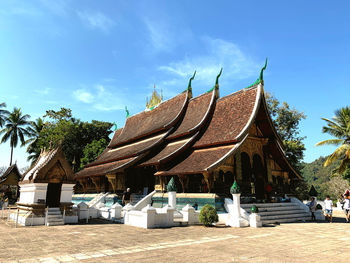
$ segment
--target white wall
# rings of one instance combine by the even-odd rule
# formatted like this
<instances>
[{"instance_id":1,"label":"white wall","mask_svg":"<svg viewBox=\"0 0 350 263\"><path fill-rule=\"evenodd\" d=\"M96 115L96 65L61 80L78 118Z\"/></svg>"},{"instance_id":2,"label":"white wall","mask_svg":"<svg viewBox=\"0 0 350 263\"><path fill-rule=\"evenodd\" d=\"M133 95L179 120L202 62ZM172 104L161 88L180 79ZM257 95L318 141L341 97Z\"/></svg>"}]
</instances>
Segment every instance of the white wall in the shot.
<instances>
[{"instance_id":1,"label":"white wall","mask_svg":"<svg viewBox=\"0 0 350 263\"><path fill-rule=\"evenodd\" d=\"M33 204L38 202L38 198L46 201L47 185L49 184L45 183L33 183L31 184L26 184L20 185L20 198L19 203L24 204Z\"/></svg>"}]
</instances>

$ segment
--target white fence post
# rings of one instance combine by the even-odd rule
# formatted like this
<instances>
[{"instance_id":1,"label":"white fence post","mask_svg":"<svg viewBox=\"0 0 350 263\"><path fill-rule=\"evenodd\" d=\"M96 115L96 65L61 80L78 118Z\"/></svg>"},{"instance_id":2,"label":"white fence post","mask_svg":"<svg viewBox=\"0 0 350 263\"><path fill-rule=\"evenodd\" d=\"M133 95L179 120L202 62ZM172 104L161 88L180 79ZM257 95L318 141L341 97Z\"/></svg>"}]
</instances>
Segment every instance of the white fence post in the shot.
<instances>
[{"instance_id":1,"label":"white fence post","mask_svg":"<svg viewBox=\"0 0 350 263\"><path fill-rule=\"evenodd\" d=\"M47 225L48 221L47 223L48 219L48 206L45 211L45 223L46 227Z\"/></svg>"},{"instance_id":2,"label":"white fence post","mask_svg":"<svg viewBox=\"0 0 350 263\"><path fill-rule=\"evenodd\" d=\"M64 205L63 218L64 223L65 221L65 217L66 211L66 207Z\"/></svg>"},{"instance_id":3,"label":"white fence post","mask_svg":"<svg viewBox=\"0 0 350 263\"><path fill-rule=\"evenodd\" d=\"M16 219L15 228L17 228L18 221L19 213L19 208L17 208L17 212Z\"/></svg>"}]
</instances>

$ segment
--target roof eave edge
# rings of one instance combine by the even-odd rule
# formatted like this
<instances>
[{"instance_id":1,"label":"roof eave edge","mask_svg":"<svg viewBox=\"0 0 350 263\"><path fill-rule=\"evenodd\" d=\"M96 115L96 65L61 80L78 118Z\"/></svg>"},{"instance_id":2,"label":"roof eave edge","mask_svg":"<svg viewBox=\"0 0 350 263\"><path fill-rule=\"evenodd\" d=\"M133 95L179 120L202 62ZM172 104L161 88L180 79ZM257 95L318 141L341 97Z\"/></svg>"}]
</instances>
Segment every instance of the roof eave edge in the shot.
<instances>
[{"instance_id":1,"label":"roof eave edge","mask_svg":"<svg viewBox=\"0 0 350 263\"><path fill-rule=\"evenodd\" d=\"M231 150L218 160L214 163L205 169L206 172L210 172L214 169L222 162L225 160L230 156L235 153L238 149L244 142L248 136L250 134L246 134L246 135L240 142L235 145L234 146Z\"/></svg>"}]
</instances>

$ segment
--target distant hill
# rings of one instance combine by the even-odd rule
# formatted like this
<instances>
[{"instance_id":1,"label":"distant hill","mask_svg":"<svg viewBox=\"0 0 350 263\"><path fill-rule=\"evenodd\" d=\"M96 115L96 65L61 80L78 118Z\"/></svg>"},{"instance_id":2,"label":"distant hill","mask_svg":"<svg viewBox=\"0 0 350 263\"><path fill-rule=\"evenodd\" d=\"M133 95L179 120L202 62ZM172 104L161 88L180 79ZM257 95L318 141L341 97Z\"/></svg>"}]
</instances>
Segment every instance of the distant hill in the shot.
<instances>
[{"instance_id":1,"label":"distant hill","mask_svg":"<svg viewBox=\"0 0 350 263\"><path fill-rule=\"evenodd\" d=\"M310 187L313 185L323 198L323 193L325 189L325 185L330 181L332 174L333 170L337 168L339 164L339 161L337 161L330 165L331 166L324 167L324 164L327 158L322 156L310 163L303 163L301 173L304 179Z\"/></svg>"}]
</instances>

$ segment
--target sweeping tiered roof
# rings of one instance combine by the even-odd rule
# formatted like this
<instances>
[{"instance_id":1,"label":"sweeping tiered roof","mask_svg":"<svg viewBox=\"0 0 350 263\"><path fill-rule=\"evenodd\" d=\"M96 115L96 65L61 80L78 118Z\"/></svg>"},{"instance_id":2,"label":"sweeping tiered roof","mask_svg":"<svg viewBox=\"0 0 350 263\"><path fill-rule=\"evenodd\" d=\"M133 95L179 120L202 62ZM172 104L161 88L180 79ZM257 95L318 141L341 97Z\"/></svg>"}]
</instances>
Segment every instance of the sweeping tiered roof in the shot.
<instances>
[{"instance_id":1,"label":"sweeping tiered roof","mask_svg":"<svg viewBox=\"0 0 350 263\"><path fill-rule=\"evenodd\" d=\"M162 102L151 110L147 110L127 118L125 127L116 131L109 145L103 153L93 162L89 164L81 171L76 174L77 179L89 176L98 176L124 169L132 165L149 153L154 148L160 146L167 136L171 133L182 118L185 113L191 94L188 88L186 91L166 101Z\"/></svg>"},{"instance_id":2,"label":"sweeping tiered roof","mask_svg":"<svg viewBox=\"0 0 350 263\"><path fill-rule=\"evenodd\" d=\"M262 69L259 80L249 87L218 99L219 90L218 79L221 73L217 77L216 84L212 90L195 98L191 98L192 91L190 86L192 77L187 91L161 104L152 110L147 110L128 118L124 128L116 131L107 149L100 155L96 161L88 165L81 171L76 174L77 179L89 176L101 176L119 171L129 167L135 167L155 165L158 171L154 175L170 175L195 174L209 172L235 153L248 137L250 128L257 120L265 138L270 138L267 147L271 148L271 153L278 159L279 165L289 171L297 177L299 176L290 165L285 156L281 141L274 128L267 109L263 88Z\"/></svg>"},{"instance_id":3,"label":"sweeping tiered roof","mask_svg":"<svg viewBox=\"0 0 350 263\"><path fill-rule=\"evenodd\" d=\"M247 89L242 90L217 100L215 109L210 122L207 128L203 134L194 144L189 155L184 160L173 167L170 170L157 172L156 175L192 174L207 172L210 168L214 168L216 164L222 161L227 157L232 154L233 151L237 149L247 136L249 128L254 121L261 98L262 94L262 86L259 84Z\"/></svg>"}]
</instances>

